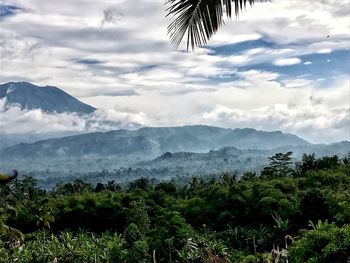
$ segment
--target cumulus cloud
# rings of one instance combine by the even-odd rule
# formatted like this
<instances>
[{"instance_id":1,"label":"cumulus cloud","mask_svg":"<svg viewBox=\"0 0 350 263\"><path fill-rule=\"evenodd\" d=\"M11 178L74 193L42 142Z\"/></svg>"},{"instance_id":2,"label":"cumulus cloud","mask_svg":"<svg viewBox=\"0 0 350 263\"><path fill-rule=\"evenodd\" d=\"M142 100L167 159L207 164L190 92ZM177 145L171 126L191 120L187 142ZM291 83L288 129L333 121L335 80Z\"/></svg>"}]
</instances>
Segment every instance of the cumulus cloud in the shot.
<instances>
[{"instance_id":1,"label":"cumulus cloud","mask_svg":"<svg viewBox=\"0 0 350 263\"><path fill-rule=\"evenodd\" d=\"M327 54L332 52L332 49L328 48L324 48L326 49L321 49L317 51L317 53L322 54Z\"/></svg>"},{"instance_id":2,"label":"cumulus cloud","mask_svg":"<svg viewBox=\"0 0 350 263\"><path fill-rule=\"evenodd\" d=\"M296 133L314 141L332 141L346 138L346 125L349 121L340 113L348 105L344 77L332 69L325 80L319 81L308 68L313 68L319 62L303 56L324 55L326 60L334 61L333 53L349 49L347 0L308 1L296 0L259 3L242 14L238 20L228 21L210 41L208 46L189 53L184 52L184 45L177 51L170 46L166 28L169 22L165 15L164 0L141 0L136 2L121 0L63 0L59 1L27 0L6 0L6 5L17 6L27 11L17 13L1 20L0 39L1 67L0 82L13 81L28 81L36 84L57 86L83 101L102 109L87 119L70 114L48 116L41 112L21 112L16 109L1 113L7 127L14 127L13 132L20 130L38 132L52 128L59 129L88 130L127 127L128 123L157 126L203 123L227 126L244 125L262 129L278 129ZM243 46L239 51L226 54L215 53L215 49L233 44ZM288 72L273 72L274 68L283 69L303 66L306 71L298 75ZM332 127L325 128L323 120L331 120ZM313 117L302 115L302 111L313 112ZM262 46L248 46L251 42L265 44ZM255 121L243 120L246 115ZM333 137L324 133L328 128ZM266 112L266 118L259 112Z\"/></svg>"},{"instance_id":3,"label":"cumulus cloud","mask_svg":"<svg viewBox=\"0 0 350 263\"><path fill-rule=\"evenodd\" d=\"M142 124L146 122L147 118L142 112L134 113L130 113L113 110L107 110L107 111L100 109L90 114L81 115L74 113L47 113L38 109L32 110L23 109L15 105L5 107L4 98L0 102L0 116L1 122L0 129L1 133L14 134L46 133L69 132L87 132L106 131L116 129L134 129L142 126Z\"/></svg>"},{"instance_id":4,"label":"cumulus cloud","mask_svg":"<svg viewBox=\"0 0 350 263\"><path fill-rule=\"evenodd\" d=\"M348 115L349 104L348 97L349 92L347 76L340 76L338 81L332 87L319 89L318 82L305 79L288 79L280 80L280 75L273 72L251 70L238 72L239 79L217 85L211 88L210 92L203 91L211 87L198 86L198 91L170 96L154 91L149 91L138 96L123 98L113 98L105 97L95 98L98 106L113 100L117 106L116 110L133 112L141 109L149 118L145 125L162 126L168 126L190 124L203 124L234 128L239 127L250 127L263 130L279 130L296 134L313 142L330 142L335 140L349 140L350 125Z\"/></svg>"},{"instance_id":5,"label":"cumulus cloud","mask_svg":"<svg viewBox=\"0 0 350 263\"><path fill-rule=\"evenodd\" d=\"M253 102L249 108L245 108L239 105L233 103L229 104L224 101L219 102L208 111L203 113L203 119L208 123L226 127L252 127L265 130L281 130L297 134L313 142L319 142L332 141L337 138L349 141L350 133L349 104L348 96L349 92L348 84L345 78L333 89L321 90L312 87L312 83L304 84L304 89L293 89L292 92L287 92L281 85L274 90L271 85L267 92L275 92L275 98L269 97L264 94L267 90L262 87L260 93L256 88L249 94L255 94L256 98L252 98ZM259 105L255 100L266 100L267 103ZM311 95L308 97L304 95Z\"/></svg>"},{"instance_id":6,"label":"cumulus cloud","mask_svg":"<svg viewBox=\"0 0 350 263\"><path fill-rule=\"evenodd\" d=\"M302 62L299 58L288 58L286 59L279 59L273 62L274 65L279 66L287 66L299 64Z\"/></svg>"}]
</instances>

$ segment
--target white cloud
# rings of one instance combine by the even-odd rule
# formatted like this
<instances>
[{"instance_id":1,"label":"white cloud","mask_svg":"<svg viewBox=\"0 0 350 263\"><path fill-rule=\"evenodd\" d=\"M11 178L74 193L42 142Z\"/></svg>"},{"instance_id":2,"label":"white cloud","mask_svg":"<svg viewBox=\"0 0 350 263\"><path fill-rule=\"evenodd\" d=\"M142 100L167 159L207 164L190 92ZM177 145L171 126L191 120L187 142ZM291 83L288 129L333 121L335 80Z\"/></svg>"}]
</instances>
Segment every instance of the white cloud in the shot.
<instances>
[{"instance_id":1,"label":"white cloud","mask_svg":"<svg viewBox=\"0 0 350 263\"><path fill-rule=\"evenodd\" d=\"M113 110L107 110L107 111L100 109L91 114L85 115L81 115L74 113L47 113L40 110L23 110L19 107L15 106L5 108L4 98L0 102L0 120L1 118L0 132L10 134L18 134L22 133L26 134L35 133L66 132L87 132L106 131L114 129L129 128L136 128L141 126L148 119L142 112L130 113Z\"/></svg>"},{"instance_id":2,"label":"white cloud","mask_svg":"<svg viewBox=\"0 0 350 263\"><path fill-rule=\"evenodd\" d=\"M299 64L302 62L299 58L287 58L285 59L279 59L274 61L273 64L277 66L287 66Z\"/></svg>"},{"instance_id":3,"label":"white cloud","mask_svg":"<svg viewBox=\"0 0 350 263\"><path fill-rule=\"evenodd\" d=\"M295 78L291 79L286 79L280 82L285 86L283 87L290 88L301 88L306 87L310 85L315 85L312 80L301 78Z\"/></svg>"},{"instance_id":4,"label":"white cloud","mask_svg":"<svg viewBox=\"0 0 350 263\"><path fill-rule=\"evenodd\" d=\"M296 134L314 142L327 142L337 140L349 139L347 130L350 126L348 115L348 82L346 76L341 77L338 82L333 88L319 89L317 83L304 79L297 79L280 81L277 73L252 70L244 72L239 72L240 79L214 86L205 86L197 85L189 88L192 92L184 93L175 91L170 95L156 89L144 91L137 96L96 96L83 98L86 103L94 102L95 106L102 108L106 105L113 105L113 109L100 110L89 116L80 116L76 114L47 114L37 110L29 111L14 107L6 111L0 111L0 117L2 121L2 130L11 133L35 133L55 131L68 131L79 132L102 131L120 128L132 128L140 126L166 126L198 124L204 124L235 128L236 127L250 127L265 130L280 130Z\"/></svg>"},{"instance_id":5,"label":"white cloud","mask_svg":"<svg viewBox=\"0 0 350 263\"><path fill-rule=\"evenodd\" d=\"M226 126L244 125L263 129L281 129L299 134L316 141L338 140L345 138L344 120L338 110L349 105L342 99L347 97L344 82L332 83L320 90L320 82L314 81L312 76L282 76L277 73L257 70L240 72L240 67L262 64L274 64L280 66L300 64L302 56L318 53L326 53L349 49L347 0L308 1L296 0L259 3L242 14L238 20L228 21L208 44L217 47L234 43L241 43L244 49L233 55L218 55L208 48L203 48L191 53L176 51L170 46L166 28L169 21L165 16L164 0L141 0L136 2L123 0L66 0L54 1L32 0L6 0L6 4L23 6L27 11L2 20L0 32L1 82L21 80L33 82L37 84L57 86L86 102L104 110L92 117L97 125L106 128L102 122L109 120L125 125L135 122L144 125L176 125L200 123L215 124L220 121L207 117L220 109L230 116L236 114L240 122L225 121L223 117L219 124ZM9 127L13 127L12 131L37 131L54 129L86 129L88 120L74 115L51 116L37 112L22 112L14 109L1 115ZM262 47L244 47L244 42L254 40L268 41L269 45ZM100 62L95 64L78 63L81 59ZM327 94L340 94L330 103ZM325 128L323 120L331 119L329 128ZM309 106L319 100L323 107ZM334 79L345 80L343 76L333 75ZM314 112L312 118L301 113ZM255 121L243 121L245 115ZM325 133L326 129L330 130L333 138ZM262 115L260 111L266 112L266 119ZM287 122L286 114L292 119Z\"/></svg>"},{"instance_id":6,"label":"white cloud","mask_svg":"<svg viewBox=\"0 0 350 263\"><path fill-rule=\"evenodd\" d=\"M324 48L326 49L321 49L317 51L317 53L322 54L327 54L332 52L332 49L328 48Z\"/></svg>"},{"instance_id":7,"label":"white cloud","mask_svg":"<svg viewBox=\"0 0 350 263\"><path fill-rule=\"evenodd\" d=\"M228 103L224 100L218 101L216 105L202 115L206 122L215 125L227 127L252 127L265 130L281 130L297 134L313 142L321 142L334 141L334 138L345 140L349 140L350 134L349 103L348 96L349 90L346 78L344 78L332 89L321 90L312 87L312 83L303 83L307 85L302 89L293 89L289 92L281 86L275 86L271 83L265 82L264 86L260 85L259 88L251 87L250 95L252 95L248 108L236 103ZM231 91L233 96L236 95L245 96L240 92ZM272 94L273 92L276 96L268 96Z\"/></svg>"},{"instance_id":8,"label":"white cloud","mask_svg":"<svg viewBox=\"0 0 350 263\"><path fill-rule=\"evenodd\" d=\"M118 96L114 101L116 110L133 112L141 109L149 118L145 125L162 126L168 126L190 124L204 124L235 128L236 127L251 127L264 130L280 130L297 134L313 142L327 142L338 140L350 139L348 128L350 124L347 117L349 104L347 93L349 93L347 76L340 76L338 81L332 88L320 89L318 82L305 79L289 79L279 80L280 76L276 73L252 70L244 72L239 72L240 79L211 87L211 92L204 91L205 87L198 87L198 91L194 92L169 96L155 91L146 92L138 96L123 98ZM107 97L89 98L86 102L98 100L97 106L103 106L104 102L111 103L112 99Z\"/></svg>"}]
</instances>

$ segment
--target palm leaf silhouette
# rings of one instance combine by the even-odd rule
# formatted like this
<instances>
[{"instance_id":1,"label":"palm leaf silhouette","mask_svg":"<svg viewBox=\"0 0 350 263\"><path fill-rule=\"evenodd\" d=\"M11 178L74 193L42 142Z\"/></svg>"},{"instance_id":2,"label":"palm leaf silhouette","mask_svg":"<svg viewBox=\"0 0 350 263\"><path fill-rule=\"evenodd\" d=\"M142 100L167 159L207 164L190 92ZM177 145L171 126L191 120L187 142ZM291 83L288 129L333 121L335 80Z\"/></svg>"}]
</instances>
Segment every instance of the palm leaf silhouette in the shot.
<instances>
[{"instance_id":1,"label":"palm leaf silhouette","mask_svg":"<svg viewBox=\"0 0 350 263\"><path fill-rule=\"evenodd\" d=\"M246 6L248 2L251 6L256 0L167 0L165 5L168 5L167 12L167 16L172 16L172 21L168 27L168 33L170 36L171 43L177 48L180 44L187 31L187 50L205 45L207 42L217 31L224 23L224 13L226 13L227 18L231 18L233 14L237 17ZM259 0L262 2L268 0Z\"/></svg>"}]
</instances>

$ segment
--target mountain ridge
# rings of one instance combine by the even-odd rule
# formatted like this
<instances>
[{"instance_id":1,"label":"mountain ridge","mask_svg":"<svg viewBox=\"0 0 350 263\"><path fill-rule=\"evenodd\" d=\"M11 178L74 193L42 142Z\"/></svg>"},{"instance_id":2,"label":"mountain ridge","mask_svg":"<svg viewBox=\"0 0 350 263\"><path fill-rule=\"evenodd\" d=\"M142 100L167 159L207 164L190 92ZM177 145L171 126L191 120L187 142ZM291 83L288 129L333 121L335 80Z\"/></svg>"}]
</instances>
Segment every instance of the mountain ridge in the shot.
<instances>
[{"instance_id":1,"label":"mountain ridge","mask_svg":"<svg viewBox=\"0 0 350 263\"><path fill-rule=\"evenodd\" d=\"M93 155L107 156L120 155L147 155L155 157L165 152L205 152L211 150L216 150L228 146L236 147L240 149L269 149L292 145L308 145L310 143L292 134L287 134L280 132L273 132L259 131L252 129L232 129L201 125L195 125L191 126L163 127L145 127L135 130L127 130L123 129L104 132L87 133L59 138L53 138L39 141L32 143L23 143L8 147L2 151L7 156L15 156L21 158L28 156L34 157L47 156L53 157L68 156L77 157Z\"/></svg>"},{"instance_id":2,"label":"mountain ridge","mask_svg":"<svg viewBox=\"0 0 350 263\"><path fill-rule=\"evenodd\" d=\"M180 175L190 174L195 176L208 175L227 171L241 173L248 171L258 171L264 166L268 164L268 157L280 152L284 152L293 151L292 157L294 161L300 161L303 154L314 154L319 158L325 156L331 156L336 154L342 157L348 154L350 147L349 140L330 144L312 144L305 146L295 146L278 148L267 150L242 150L235 147L224 147L217 150L213 150L203 153L180 152L172 153L165 153L152 160L142 161L133 165L133 170L141 169L145 171L157 171L166 177L170 177L175 174Z\"/></svg>"}]
</instances>

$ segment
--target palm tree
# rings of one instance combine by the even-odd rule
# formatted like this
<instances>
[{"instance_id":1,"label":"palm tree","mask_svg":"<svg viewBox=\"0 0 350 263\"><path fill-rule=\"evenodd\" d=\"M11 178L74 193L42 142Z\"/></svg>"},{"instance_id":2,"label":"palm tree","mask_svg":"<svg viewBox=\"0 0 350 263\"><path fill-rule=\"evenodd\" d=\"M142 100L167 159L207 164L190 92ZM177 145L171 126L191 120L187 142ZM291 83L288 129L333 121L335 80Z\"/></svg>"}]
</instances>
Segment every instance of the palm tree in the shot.
<instances>
[{"instance_id":1,"label":"palm tree","mask_svg":"<svg viewBox=\"0 0 350 263\"><path fill-rule=\"evenodd\" d=\"M172 16L172 21L168 27L168 33L170 36L171 43L177 48L181 42L187 31L187 50L205 45L207 42L217 31L224 23L224 11L226 11L227 18L231 18L233 13L237 17L246 6L248 2L252 6L257 0L167 0L165 5L168 5L167 12L167 16ZM269 0L260 0L262 2Z\"/></svg>"}]
</instances>

